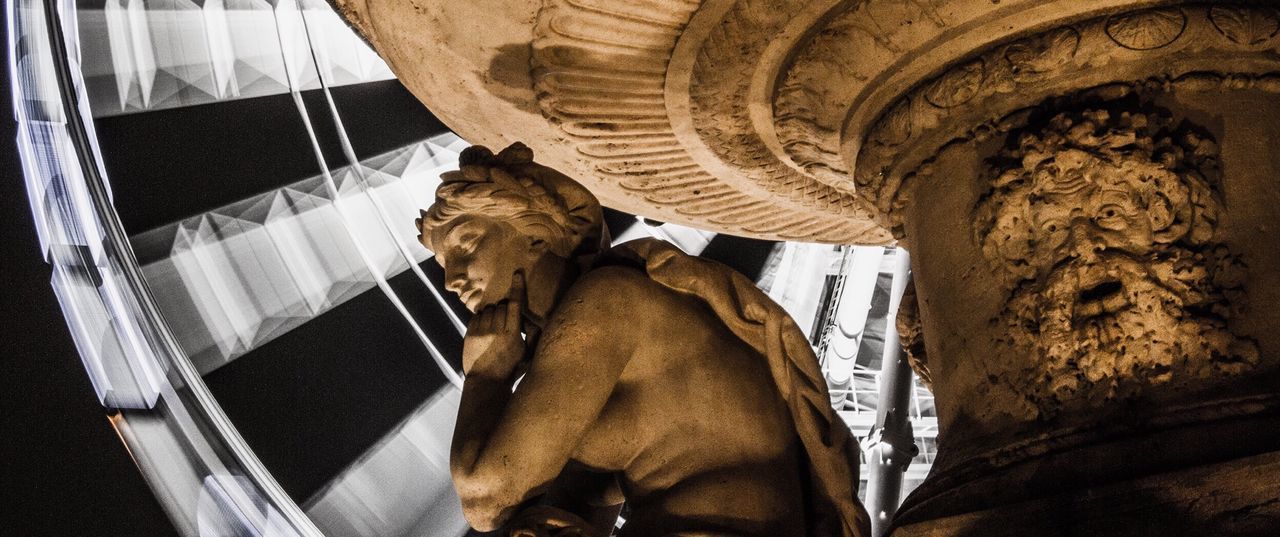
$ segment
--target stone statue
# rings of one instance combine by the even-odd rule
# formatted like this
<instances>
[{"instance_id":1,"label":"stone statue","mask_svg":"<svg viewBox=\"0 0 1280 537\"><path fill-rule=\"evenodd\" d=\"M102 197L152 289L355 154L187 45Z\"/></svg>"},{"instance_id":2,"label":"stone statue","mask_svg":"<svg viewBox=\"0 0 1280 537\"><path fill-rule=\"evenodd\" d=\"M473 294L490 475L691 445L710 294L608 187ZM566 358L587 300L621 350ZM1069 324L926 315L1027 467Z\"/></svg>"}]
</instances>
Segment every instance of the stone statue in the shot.
<instances>
[{"instance_id":1,"label":"stone statue","mask_svg":"<svg viewBox=\"0 0 1280 537\"><path fill-rule=\"evenodd\" d=\"M1216 238L1223 210L1216 186L1216 145L1191 127L1174 125L1157 112L1113 112L1100 108L1056 114L1042 128L1026 131L994 163L992 188L978 208L978 239L986 256L1003 276L1011 295L1002 314L994 321L1008 326L998 345L1015 349L1009 355L1042 357L1026 365L1020 387L1025 400L1009 405L1032 415L1051 416L1064 400L1107 400L1121 398L1145 385L1244 372L1259 360L1253 341L1233 336L1226 326L1243 302L1244 267Z\"/></svg>"},{"instance_id":2,"label":"stone statue","mask_svg":"<svg viewBox=\"0 0 1280 537\"><path fill-rule=\"evenodd\" d=\"M532 162L532 151L518 143L496 155L479 146L462 153L460 171L445 174L434 205L417 221L423 242L445 269L447 286L474 312L464 344L463 366L466 377L452 449L451 471L468 520L478 530L504 529L506 535L609 535L624 499L630 513L620 535L761 535L866 536L869 520L856 498L858 455L851 433L832 409L813 351L792 320L744 277L717 263L692 257L659 240L639 240L609 250L600 206L588 191L557 172Z\"/></svg>"}]
</instances>

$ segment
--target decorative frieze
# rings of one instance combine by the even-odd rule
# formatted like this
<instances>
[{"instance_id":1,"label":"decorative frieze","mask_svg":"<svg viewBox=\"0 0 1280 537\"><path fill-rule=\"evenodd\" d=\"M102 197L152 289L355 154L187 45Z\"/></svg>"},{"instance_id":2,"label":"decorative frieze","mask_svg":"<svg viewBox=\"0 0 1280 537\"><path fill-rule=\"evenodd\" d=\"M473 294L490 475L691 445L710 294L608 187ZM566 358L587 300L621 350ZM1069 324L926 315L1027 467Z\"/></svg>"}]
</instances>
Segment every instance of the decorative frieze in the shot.
<instances>
[{"instance_id":1,"label":"decorative frieze","mask_svg":"<svg viewBox=\"0 0 1280 537\"><path fill-rule=\"evenodd\" d=\"M776 34L804 2L793 0L785 7L759 1L736 2L696 38L684 31L700 5L696 2L683 2L663 7L645 0L606 3L581 0L548 0L539 14L533 45L533 73L540 110L600 175L649 202L674 209L691 220L707 221L719 228L746 235L839 242L883 243L889 239L857 198L799 174L777 161L754 133L745 100L759 52L769 43L759 37ZM697 56L690 72L668 73L667 67L677 53L678 40L697 40L681 45ZM689 77L686 93L667 94L669 75ZM696 134L695 140L681 140L683 124ZM698 150L723 163L699 161ZM670 108L671 99L687 100L687 106Z\"/></svg>"},{"instance_id":2,"label":"decorative frieze","mask_svg":"<svg viewBox=\"0 0 1280 537\"><path fill-rule=\"evenodd\" d=\"M917 177L923 177L935 153L947 145L981 140L1019 126L1027 110L1057 96L1100 87L1099 92L1165 91L1193 84L1206 76L1224 80L1268 80L1280 71L1280 24L1275 6L1249 6L1191 5L1182 7L1151 9L1084 20L988 48L917 84L871 124L860 145L852 157L857 163L853 176L858 193L887 215L886 222L897 235L903 231L895 211L909 201L900 198Z\"/></svg>"}]
</instances>

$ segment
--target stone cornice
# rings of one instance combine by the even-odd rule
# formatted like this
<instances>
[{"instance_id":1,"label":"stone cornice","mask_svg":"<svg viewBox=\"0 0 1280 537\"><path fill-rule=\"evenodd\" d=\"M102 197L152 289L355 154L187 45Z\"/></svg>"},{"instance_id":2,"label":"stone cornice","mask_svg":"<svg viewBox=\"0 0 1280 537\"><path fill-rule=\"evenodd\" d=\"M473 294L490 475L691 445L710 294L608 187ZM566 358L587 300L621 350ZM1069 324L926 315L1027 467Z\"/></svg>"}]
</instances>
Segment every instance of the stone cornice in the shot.
<instances>
[{"instance_id":1,"label":"stone cornice","mask_svg":"<svg viewBox=\"0 0 1280 537\"><path fill-rule=\"evenodd\" d=\"M1275 7L1215 4L1170 6L1116 13L1052 27L984 49L923 80L904 93L859 136L859 142L850 142L853 132L847 132L842 153L845 162L856 161L853 177L859 194L868 197L883 214L890 214L890 226L898 228L893 212L908 201L912 180L929 173L931 158L946 145L984 140L1022 125L1035 106L1055 97L1076 93L1083 97L1113 97L1136 91L1272 88L1280 65L1280 14Z\"/></svg>"},{"instance_id":2,"label":"stone cornice","mask_svg":"<svg viewBox=\"0 0 1280 537\"><path fill-rule=\"evenodd\" d=\"M476 3L404 3L331 0L388 61L404 83L455 131L472 142L497 146L523 139L547 163L587 184L609 206L664 220L754 237L866 244L890 242L900 182L945 143L1040 100L1096 85L1213 70L1171 56L1188 52L1217 64L1250 64L1221 74L1263 75L1274 51L1272 7L1196 7L1169 0L1001 0L531 0L480 0Z\"/></svg>"},{"instance_id":3,"label":"stone cornice","mask_svg":"<svg viewBox=\"0 0 1280 537\"><path fill-rule=\"evenodd\" d=\"M549 0L540 11L533 44L534 78L540 109L600 174L652 203L668 206L690 219L749 235L834 242L884 243L889 238L853 196L814 182L777 162L755 133L745 96L753 80L758 52L770 43L761 36L776 35L803 2L794 1L784 9L772 4L767 10L752 2L717 1L668 5L665 12L646 2L597 3L580 0Z\"/></svg>"}]
</instances>

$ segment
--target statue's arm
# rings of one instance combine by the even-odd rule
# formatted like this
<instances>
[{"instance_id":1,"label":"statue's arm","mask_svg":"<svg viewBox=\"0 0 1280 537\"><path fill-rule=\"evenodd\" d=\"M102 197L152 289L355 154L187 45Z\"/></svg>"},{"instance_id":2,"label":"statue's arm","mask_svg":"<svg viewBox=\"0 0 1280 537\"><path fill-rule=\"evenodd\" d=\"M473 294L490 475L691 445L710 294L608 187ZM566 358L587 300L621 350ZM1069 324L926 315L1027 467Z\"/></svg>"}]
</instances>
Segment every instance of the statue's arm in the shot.
<instances>
[{"instance_id":1,"label":"statue's arm","mask_svg":"<svg viewBox=\"0 0 1280 537\"><path fill-rule=\"evenodd\" d=\"M618 474L614 472L600 472L570 461L539 503L561 508L582 518L593 528L607 530L615 526L625 499L622 493Z\"/></svg>"},{"instance_id":2,"label":"statue's arm","mask_svg":"<svg viewBox=\"0 0 1280 537\"><path fill-rule=\"evenodd\" d=\"M523 502L543 491L559 475L589 425L594 422L613 391L619 377L635 346L634 325L624 324L629 312L642 302L643 287L636 279L642 277L627 269L601 268L587 274L565 294L543 333L539 347L516 391L511 393L512 371L490 372L478 362L466 378L452 447L451 472L468 521L477 529L488 531L501 526Z\"/></svg>"}]
</instances>

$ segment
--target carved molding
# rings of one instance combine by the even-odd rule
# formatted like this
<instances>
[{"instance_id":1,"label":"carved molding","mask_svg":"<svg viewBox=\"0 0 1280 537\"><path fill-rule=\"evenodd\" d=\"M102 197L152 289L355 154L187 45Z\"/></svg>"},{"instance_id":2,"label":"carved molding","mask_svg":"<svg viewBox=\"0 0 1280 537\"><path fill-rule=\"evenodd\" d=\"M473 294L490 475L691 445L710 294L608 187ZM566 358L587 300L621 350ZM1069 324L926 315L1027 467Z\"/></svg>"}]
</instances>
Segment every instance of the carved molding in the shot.
<instances>
[{"instance_id":1,"label":"carved molding","mask_svg":"<svg viewBox=\"0 0 1280 537\"><path fill-rule=\"evenodd\" d=\"M768 41L759 38L786 21L789 10L771 4L767 9L751 1L735 2L705 41L696 48L701 69L688 89L692 118L669 108L666 87L667 66L686 27L701 5L697 2L666 3L640 0L605 2L593 0L547 0L538 16L533 46L534 80L539 108L601 175L654 204L670 207L685 216L748 235L833 242L885 243L891 239L856 198L799 175L776 162L753 135L745 104L740 99L750 82L750 55L729 56L744 46L763 47ZM695 158L697 148L681 141L676 126L690 123L707 141L704 145L725 150L719 157L729 164L715 167ZM733 113L721 113L720 105L731 107Z\"/></svg>"},{"instance_id":2,"label":"carved molding","mask_svg":"<svg viewBox=\"0 0 1280 537\"><path fill-rule=\"evenodd\" d=\"M1222 4L1199 6L1164 0L1156 10L1125 12L1126 6L1158 3L1144 0L728 0L490 0L486 3L370 3L363 0L332 0L399 73L401 80L454 130L471 141L493 145L523 139L550 163L579 177L612 206L673 221L757 237L869 243L890 243L894 200L903 176L949 140L1016 108L1092 85L1211 69L1176 55L1245 52L1263 60L1275 50L1280 23L1274 6ZM1223 72L1258 75L1260 62L1250 68ZM1148 65L1151 73L1123 66Z\"/></svg>"},{"instance_id":3,"label":"carved molding","mask_svg":"<svg viewBox=\"0 0 1280 537\"><path fill-rule=\"evenodd\" d=\"M1238 6L1213 6L1209 12L1209 17L1215 29L1234 43L1247 46L1263 45L1277 36L1280 31L1280 12L1274 9L1268 9L1246 8Z\"/></svg>"},{"instance_id":4,"label":"carved molding","mask_svg":"<svg viewBox=\"0 0 1280 537\"><path fill-rule=\"evenodd\" d=\"M903 231L897 210L910 201L904 186L929 173L929 164L936 152L949 144L980 141L1018 126L1028 108L1045 100L1095 87L1100 93L1180 89L1242 89L1247 86L1270 90L1274 85L1272 72L1280 72L1280 37L1280 21L1276 7L1236 5L1192 5L1109 15L1060 27L989 48L915 85L869 127L857 146L855 180L857 191L889 216L887 222L897 235Z\"/></svg>"},{"instance_id":5,"label":"carved molding","mask_svg":"<svg viewBox=\"0 0 1280 537\"><path fill-rule=\"evenodd\" d=\"M811 4L824 4L805 0L774 2L766 0L742 0L733 3L703 39L695 43L682 43L695 58L689 75L672 71L668 77L689 76L688 94L691 129L710 152L733 168L731 172L754 184L765 195L782 197L808 208L842 214L855 214L858 209L855 199L848 192L840 192L800 174L779 161L765 145L760 128L752 119L750 108L753 103L752 86L758 69L772 70L771 66L761 64L774 39L789 39L783 32L793 18ZM772 39L761 39L765 36L776 36Z\"/></svg>"},{"instance_id":6,"label":"carved molding","mask_svg":"<svg viewBox=\"0 0 1280 537\"><path fill-rule=\"evenodd\" d=\"M833 10L822 26L811 31L812 38L796 47L793 62L785 67L773 102L775 130L784 154L780 157L813 178L845 192L855 191L850 169L839 154L841 124L877 72L954 24L956 16L951 13L984 14L985 7L968 3L936 0L869 0L860 2L845 2ZM882 134L889 141L905 135L910 126L898 124L899 130ZM947 4L952 4L952 12L945 12Z\"/></svg>"},{"instance_id":7,"label":"carved molding","mask_svg":"<svg viewBox=\"0 0 1280 537\"><path fill-rule=\"evenodd\" d=\"M1104 25L1106 34L1117 44L1127 49L1140 51L1151 50L1168 46L1181 37L1187 26L1188 19L1184 11L1178 8L1146 10L1109 17Z\"/></svg>"}]
</instances>

